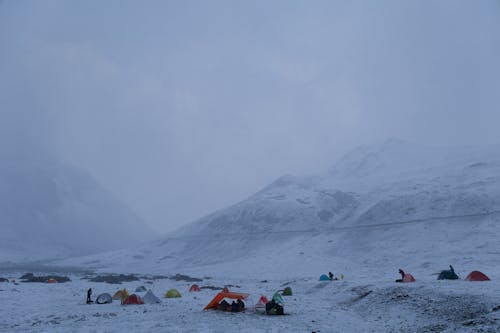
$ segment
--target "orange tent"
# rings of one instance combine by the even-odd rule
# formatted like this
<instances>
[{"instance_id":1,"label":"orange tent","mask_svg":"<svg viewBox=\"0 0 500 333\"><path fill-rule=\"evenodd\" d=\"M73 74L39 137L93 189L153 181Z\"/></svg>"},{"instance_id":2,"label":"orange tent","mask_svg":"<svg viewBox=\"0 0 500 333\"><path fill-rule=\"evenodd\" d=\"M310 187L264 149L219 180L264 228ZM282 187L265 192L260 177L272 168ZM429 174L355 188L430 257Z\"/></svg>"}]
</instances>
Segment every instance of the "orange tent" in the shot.
<instances>
[{"instance_id":1,"label":"orange tent","mask_svg":"<svg viewBox=\"0 0 500 333\"><path fill-rule=\"evenodd\" d=\"M190 287L189 292L199 292L200 290L199 286L195 284L194 284Z\"/></svg>"},{"instance_id":2,"label":"orange tent","mask_svg":"<svg viewBox=\"0 0 500 333\"><path fill-rule=\"evenodd\" d=\"M488 276L487 276L483 273L479 271L472 271L466 278L465 280L470 281L488 281L490 280Z\"/></svg>"},{"instance_id":3,"label":"orange tent","mask_svg":"<svg viewBox=\"0 0 500 333\"><path fill-rule=\"evenodd\" d=\"M234 299L238 299L242 300L247 298L250 295L246 293L230 292L219 292L204 309L205 310L212 309L216 309L219 303L225 298Z\"/></svg>"},{"instance_id":4,"label":"orange tent","mask_svg":"<svg viewBox=\"0 0 500 333\"><path fill-rule=\"evenodd\" d=\"M410 282L415 282L415 278L410 274L408 274L406 273L401 281L405 283Z\"/></svg>"},{"instance_id":5,"label":"orange tent","mask_svg":"<svg viewBox=\"0 0 500 333\"><path fill-rule=\"evenodd\" d=\"M58 281L52 278L49 278L47 281L47 283L58 283Z\"/></svg>"}]
</instances>

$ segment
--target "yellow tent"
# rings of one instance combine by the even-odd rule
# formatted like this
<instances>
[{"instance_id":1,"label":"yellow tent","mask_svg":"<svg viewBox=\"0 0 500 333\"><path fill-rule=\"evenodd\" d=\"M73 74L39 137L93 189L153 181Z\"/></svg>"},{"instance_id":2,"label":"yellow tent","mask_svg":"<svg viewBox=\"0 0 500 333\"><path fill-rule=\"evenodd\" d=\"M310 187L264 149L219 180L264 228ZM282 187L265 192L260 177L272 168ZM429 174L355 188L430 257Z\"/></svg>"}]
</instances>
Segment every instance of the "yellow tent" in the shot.
<instances>
[{"instance_id":1,"label":"yellow tent","mask_svg":"<svg viewBox=\"0 0 500 333\"><path fill-rule=\"evenodd\" d=\"M177 298L181 297L181 295L178 290L177 290L173 288L169 290L164 294L165 299L166 298Z\"/></svg>"}]
</instances>

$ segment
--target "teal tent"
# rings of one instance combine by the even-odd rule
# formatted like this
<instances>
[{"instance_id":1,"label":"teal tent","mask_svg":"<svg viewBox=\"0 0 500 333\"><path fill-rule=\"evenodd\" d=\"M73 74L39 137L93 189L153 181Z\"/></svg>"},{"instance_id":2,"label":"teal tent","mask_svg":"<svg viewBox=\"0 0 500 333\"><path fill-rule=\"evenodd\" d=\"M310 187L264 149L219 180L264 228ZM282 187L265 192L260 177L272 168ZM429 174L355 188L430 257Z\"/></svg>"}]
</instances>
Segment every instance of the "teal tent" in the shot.
<instances>
[{"instance_id":1,"label":"teal tent","mask_svg":"<svg viewBox=\"0 0 500 333\"><path fill-rule=\"evenodd\" d=\"M284 303L283 299L279 291L278 291L273 295L272 299L277 303L281 305L285 304Z\"/></svg>"},{"instance_id":2,"label":"teal tent","mask_svg":"<svg viewBox=\"0 0 500 333\"><path fill-rule=\"evenodd\" d=\"M324 274L320 276L319 280L322 281L330 281L330 278L325 274Z\"/></svg>"}]
</instances>

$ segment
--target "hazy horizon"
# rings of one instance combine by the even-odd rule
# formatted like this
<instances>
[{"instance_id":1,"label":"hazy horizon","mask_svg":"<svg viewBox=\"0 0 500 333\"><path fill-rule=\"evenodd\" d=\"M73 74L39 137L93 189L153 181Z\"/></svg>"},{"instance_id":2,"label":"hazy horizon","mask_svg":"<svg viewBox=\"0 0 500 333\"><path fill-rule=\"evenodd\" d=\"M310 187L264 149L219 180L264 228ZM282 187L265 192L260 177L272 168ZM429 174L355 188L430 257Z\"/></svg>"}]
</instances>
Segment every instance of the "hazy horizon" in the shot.
<instances>
[{"instance_id":1,"label":"hazy horizon","mask_svg":"<svg viewBox=\"0 0 500 333\"><path fill-rule=\"evenodd\" d=\"M498 0L472 1L259 1L245 2L223 1L15 1L3 0L0 4L0 96L4 126L0 138L2 152L21 154L51 154L63 161L86 170L125 202L152 227L161 232L169 231L246 197L284 174L312 174L327 170L340 156L358 145L379 142L391 137L418 143L447 145L499 144L500 98L500 4Z\"/></svg>"}]
</instances>

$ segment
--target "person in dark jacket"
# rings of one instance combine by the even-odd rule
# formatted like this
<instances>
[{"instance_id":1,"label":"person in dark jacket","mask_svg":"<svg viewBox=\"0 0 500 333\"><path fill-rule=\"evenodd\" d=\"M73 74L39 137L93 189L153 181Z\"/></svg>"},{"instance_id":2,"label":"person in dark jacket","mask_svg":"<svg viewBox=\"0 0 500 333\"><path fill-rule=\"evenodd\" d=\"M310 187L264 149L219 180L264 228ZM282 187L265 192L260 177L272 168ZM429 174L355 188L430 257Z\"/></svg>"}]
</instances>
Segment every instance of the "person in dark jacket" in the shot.
<instances>
[{"instance_id":1,"label":"person in dark jacket","mask_svg":"<svg viewBox=\"0 0 500 333\"><path fill-rule=\"evenodd\" d=\"M239 311L243 311L245 307L245 306L244 302L239 299L238 299L236 303L237 303L238 309Z\"/></svg>"},{"instance_id":2,"label":"person in dark jacket","mask_svg":"<svg viewBox=\"0 0 500 333\"><path fill-rule=\"evenodd\" d=\"M231 306L231 312L238 312L238 304L234 301L232 301Z\"/></svg>"},{"instance_id":3,"label":"person in dark jacket","mask_svg":"<svg viewBox=\"0 0 500 333\"><path fill-rule=\"evenodd\" d=\"M401 274L401 279L398 279L394 282L403 282L404 276L405 276L405 272L401 269L399 269L399 274Z\"/></svg>"},{"instance_id":4,"label":"person in dark jacket","mask_svg":"<svg viewBox=\"0 0 500 333\"><path fill-rule=\"evenodd\" d=\"M282 306L274 301L275 300L272 300L266 304L266 314L271 315L282 315L284 314L284 310L283 306Z\"/></svg>"},{"instance_id":5,"label":"person in dark jacket","mask_svg":"<svg viewBox=\"0 0 500 333\"><path fill-rule=\"evenodd\" d=\"M225 300L221 300L223 301L219 304L218 305L217 309L223 311L228 311L230 307L230 304Z\"/></svg>"},{"instance_id":6,"label":"person in dark jacket","mask_svg":"<svg viewBox=\"0 0 500 333\"><path fill-rule=\"evenodd\" d=\"M90 287L87 291L87 304L90 304L94 302L91 300L92 290Z\"/></svg>"}]
</instances>

